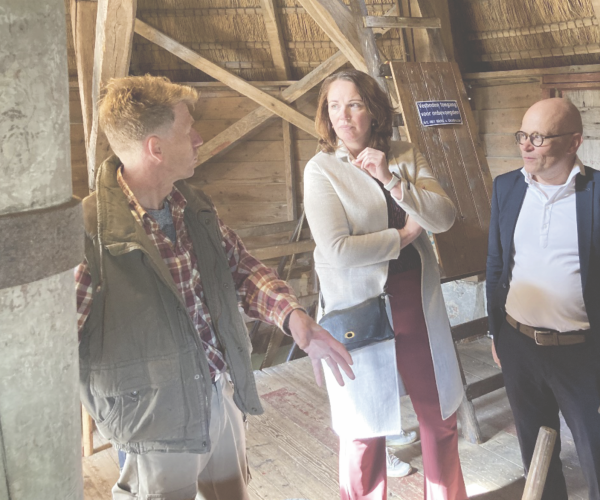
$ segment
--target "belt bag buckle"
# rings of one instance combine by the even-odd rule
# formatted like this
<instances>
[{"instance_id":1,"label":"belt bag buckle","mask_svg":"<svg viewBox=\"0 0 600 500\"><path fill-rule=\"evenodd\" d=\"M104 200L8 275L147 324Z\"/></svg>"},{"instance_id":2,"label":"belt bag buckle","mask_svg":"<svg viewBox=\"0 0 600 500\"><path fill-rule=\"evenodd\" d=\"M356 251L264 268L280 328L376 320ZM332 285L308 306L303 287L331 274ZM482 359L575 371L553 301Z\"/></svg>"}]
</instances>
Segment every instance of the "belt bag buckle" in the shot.
<instances>
[{"instance_id":1,"label":"belt bag buckle","mask_svg":"<svg viewBox=\"0 0 600 500\"><path fill-rule=\"evenodd\" d=\"M556 337L555 332L552 331L548 329L534 329L534 339L536 344L541 346L548 345L543 343L538 340L538 334L543 336L544 335L548 335L552 334L556 345L558 344Z\"/></svg>"}]
</instances>

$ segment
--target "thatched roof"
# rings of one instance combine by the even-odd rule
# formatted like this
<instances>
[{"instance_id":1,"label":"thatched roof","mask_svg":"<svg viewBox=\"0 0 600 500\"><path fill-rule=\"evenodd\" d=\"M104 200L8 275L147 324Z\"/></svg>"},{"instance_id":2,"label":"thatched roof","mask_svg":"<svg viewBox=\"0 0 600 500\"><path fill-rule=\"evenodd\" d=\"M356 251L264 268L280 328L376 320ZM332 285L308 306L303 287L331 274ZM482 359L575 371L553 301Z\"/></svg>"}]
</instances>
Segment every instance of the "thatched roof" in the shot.
<instances>
[{"instance_id":1,"label":"thatched roof","mask_svg":"<svg viewBox=\"0 0 600 500\"><path fill-rule=\"evenodd\" d=\"M457 57L465 71L485 71L600 63L600 31L591 0L449 0ZM137 17L208 59L249 81L277 81L266 29L259 0L137 0ZM337 51L336 47L296 0L274 0L294 81L301 78ZM167 76L175 81L212 81L210 77L145 39L135 34L130 69L132 74L148 73ZM388 60L403 60L400 31L393 29L379 40L380 47ZM69 0L64 0L67 7L69 66L70 79L77 80L69 14ZM366 0L370 15L381 15L395 5L395 0Z\"/></svg>"},{"instance_id":2,"label":"thatched roof","mask_svg":"<svg viewBox=\"0 0 600 500\"><path fill-rule=\"evenodd\" d=\"M600 62L600 30L591 0L456 0L450 3L453 13L453 28L456 40L463 48L460 52L464 69L471 71L502 70L553 67L584 64L595 64Z\"/></svg>"},{"instance_id":3,"label":"thatched roof","mask_svg":"<svg viewBox=\"0 0 600 500\"><path fill-rule=\"evenodd\" d=\"M221 65L233 73L249 81L277 81L259 0L137 0L137 17L162 32L208 59ZM291 69L293 80L298 80L338 51L336 46L298 3L293 0L275 0L276 9L279 16ZM167 76L174 81L213 81L213 79L158 46L136 34L134 38L130 74L143 74L148 73ZM398 39L400 35L398 30L391 30L380 39L381 49L389 59L401 60L402 55ZM382 2L367 0L369 15L381 15L395 6L394 0ZM76 68L72 37L68 36L69 75L72 80L76 80ZM67 8L68 34L71 35L71 26Z\"/></svg>"}]
</instances>

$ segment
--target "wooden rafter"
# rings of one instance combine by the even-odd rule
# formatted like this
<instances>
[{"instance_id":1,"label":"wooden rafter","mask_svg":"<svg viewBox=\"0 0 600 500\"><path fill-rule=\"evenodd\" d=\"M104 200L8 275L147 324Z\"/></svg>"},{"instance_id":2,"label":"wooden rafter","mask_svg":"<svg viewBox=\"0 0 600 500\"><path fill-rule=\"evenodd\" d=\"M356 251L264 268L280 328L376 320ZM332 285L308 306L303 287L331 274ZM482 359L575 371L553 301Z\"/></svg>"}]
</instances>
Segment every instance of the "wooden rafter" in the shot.
<instances>
[{"instance_id":1,"label":"wooden rafter","mask_svg":"<svg viewBox=\"0 0 600 500\"><path fill-rule=\"evenodd\" d=\"M244 139L248 137L272 117L273 113L264 108L260 108L250 113L220 133L201 147L198 152L198 166L229 151L235 147ZM340 51L335 54L325 61L306 76L283 91L280 97L286 102L292 103L346 63L348 60L344 53ZM398 12L398 7L396 6L386 12L384 16L395 16ZM386 33L389 28L377 30L382 34Z\"/></svg>"},{"instance_id":2,"label":"wooden rafter","mask_svg":"<svg viewBox=\"0 0 600 500\"><path fill-rule=\"evenodd\" d=\"M71 0L70 7L70 12L78 79L78 83L82 112L82 117L86 150L89 146L89 140L93 117L92 94L93 70L94 51L97 2L89 0Z\"/></svg>"},{"instance_id":3,"label":"wooden rafter","mask_svg":"<svg viewBox=\"0 0 600 500\"><path fill-rule=\"evenodd\" d=\"M94 189L96 166L108 156L110 149L107 139L99 127L97 106L101 88L112 78L128 76L131 56L134 24L137 6L137 0L98 0L92 86L92 99L93 107L92 124L87 152L88 178L90 189Z\"/></svg>"},{"instance_id":4,"label":"wooden rafter","mask_svg":"<svg viewBox=\"0 0 600 500\"><path fill-rule=\"evenodd\" d=\"M253 111L232 125L199 148L198 153L198 166L213 158L230 150L255 131L274 115L274 111L262 107ZM288 103L292 103L318 84L325 78L345 64L348 60L342 53L338 52L325 61L309 74L297 82L291 85L281 93L280 99Z\"/></svg>"},{"instance_id":5,"label":"wooden rafter","mask_svg":"<svg viewBox=\"0 0 600 500\"><path fill-rule=\"evenodd\" d=\"M203 57L147 24L137 18L135 25L135 32L153 42L197 68L268 109L272 112L310 134L316 137L313 121L281 101L260 90L256 87Z\"/></svg>"},{"instance_id":6,"label":"wooden rafter","mask_svg":"<svg viewBox=\"0 0 600 500\"><path fill-rule=\"evenodd\" d=\"M368 72L368 68L362 53L357 28L352 15L345 5L339 0L298 0L299 2L314 20L344 54L353 66L361 71Z\"/></svg>"},{"instance_id":7,"label":"wooden rafter","mask_svg":"<svg viewBox=\"0 0 600 500\"><path fill-rule=\"evenodd\" d=\"M286 80L290 78L289 62L285 48L285 43L281 29L279 18L275 9L274 0L261 0L261 4L264 21L270 46L271 53L278 80Z\"/></svg>"},{"instance_id":8,"label":"wooden rafter","mask_svg":"<svg viewBox=\"0 0 600 500\"><path fill-rule=\"evenodd\" d=\"M285 42L283 36L278 15L275 9L275 0L261 0L261 6L272 58L276 73L277 79L289 79L291 75ZM282 120L284 166L286 185L286 199L288 220L295 220L297 216L296 187L294 172L293 127L287 120Z\"/></svg>"},{"instance_id":9,"label":"wooden rafter","mask_svg":"<svg viewBox=\"0 0 600 500\"><path fill-rule=\"evenodd\" d=\"M462 76L464 80L479 86L478 81L490 81L497 85L501 83L507 85L517 83L540 82L542 75L561 74L576 74L583 73L600 72L600 64L591 64L589 65L577 65L547 68L536 68L521 70L511 70L488 72L467 73Z\"/></svg>"},{"instance_id":10,"label":"wooden rafter","mask_svg":"<svg viewBox=\"0 0 600 500\"><path fill-rule=\"evenodd\" d=\"M495 61L513 60L534 59L550 57L557 57L578 55L595 54L600 53L600 44L596 43L597 44L580 45L568 47L560 47L507 52L502 52L485 54L481 56L480 61L490 62Z\"/></svg>"},{"instance_id":11,"label":"wooden rafter","mask_svg":"<svg viewBox=\"0 0 600 500\"><path fill-rule=\"evenodd\" d=\"M500 30L480 31L471 33L467 36L469 40L480 40L502 38L508 38L546 33L569 30L578 28L599 25L597 17L589 17L554 23L537 25L528 27Z\"/></svg>"},{"instance_id":12,"label":"wooden rafter","mask_svg":"<svg viewBox=\"0 0 600 500\"><path fill-rule=\"evenodd\" d=\"M600 0L591 0L591 2L594 12L596 20L600 22Z\"/></svg>"},{"instance_id":13,"label":"wooden rafter","mask_svg":"<svg viewBox=\"0 0 600 500\"><path fill-rule=\"evenodd\" d=\"M286 192L287 216L288 220L296 220L298 217L298 206L296 192L297 191L295 171L295 158L293 146L293 128L288 122L283 121L282 125L283 137L283 146L284 152Z\"/></svg>"},{"instance_id":14,"label":"wooden rafter","mask_svg":"<svg viewBox=\"0 0 600 500\"><path fill-rule=\"evenodd\" d=\"M364 20L364 26L372 28L441 28L441 22L439 18L419 18L397 17L371 16L366 16Z\"/></svg>"},{"instance_id":15,"label":"wooden rafter","mask_svg":"<svg viewBox=\"0 0 600 500\"><path fill-rule=\"evenodd\" d=\"M272 57L276 73L278 79L289 79L291 75L286 49L285 43L281 29L279 18L275 9L275 0L261 0L261 5ZM295 220L297 216L296 186L294 170L293 127L288 121L282 119L283 146L285 179L286 181L286 199L288 220Z\"/></svg>"},{"instance_id":16,"label":"wooden rafter","mask_svg":"<svg viewBox=\"0 0 600 500\"><path fill-rule=\"evenodd\" d=\"M441 29L427 29L426 31L428 36L429 44L429 49L431 53L432 60L438 62L447 62L448 58L445 50L444 43L442 38ZM431 0L416 0L420 11L423 18L433 18L437 17Z\"/></svg>"}]
</instances>

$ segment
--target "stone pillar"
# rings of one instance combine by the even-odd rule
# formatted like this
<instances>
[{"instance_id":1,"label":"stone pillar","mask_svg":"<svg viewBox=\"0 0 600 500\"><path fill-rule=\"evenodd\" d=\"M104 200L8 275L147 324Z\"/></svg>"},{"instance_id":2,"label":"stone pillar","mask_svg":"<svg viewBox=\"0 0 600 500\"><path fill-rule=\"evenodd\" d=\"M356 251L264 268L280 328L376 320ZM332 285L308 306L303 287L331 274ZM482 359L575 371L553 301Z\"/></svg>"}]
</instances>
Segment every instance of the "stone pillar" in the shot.
<instances>
[{"instance_id":1,"label":"stone pillar","mask_svg":"<svg viewBox=\"0 0 600 500\"><path fill-rule=\"evenodd\" d=\"M72 199L70 157L69 111L65 4L64 0L3 0L0 6L0 362L0 500L83 500L83 485L81 467L81 439L75 294L72 268L82 259L83 236L80 202Z\"/></svg>"}]
</instances>

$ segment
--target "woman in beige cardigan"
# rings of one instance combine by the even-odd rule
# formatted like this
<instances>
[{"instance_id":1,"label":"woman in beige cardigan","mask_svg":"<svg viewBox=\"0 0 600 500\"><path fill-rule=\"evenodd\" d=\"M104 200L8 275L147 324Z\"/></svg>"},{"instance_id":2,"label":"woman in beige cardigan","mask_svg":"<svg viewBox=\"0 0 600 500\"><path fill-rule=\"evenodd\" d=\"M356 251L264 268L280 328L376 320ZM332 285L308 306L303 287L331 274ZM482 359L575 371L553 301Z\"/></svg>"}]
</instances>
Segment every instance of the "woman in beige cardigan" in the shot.
<instances>
[{"instance_id":1,"label":"woman in beige cardigan","mask_svg":"<svg viewBox=\"0 0 600 500\"><path fill-rule=\"evenodd\" d=\"M325 80L320 93L316 121L321 151L307 164L304 175L304 199L306 214L317 245L314 255L316 268L320 281L324 307L320 314L350 307L387 291L395 335L394 340L352 351L356 381L349 381L344 388L336 388L326 370L334 428L340 437L340 491L342 500L381 500L387 498L385 436L400 431L399 396L407 392L411 397L420 425L425 481L425 498L431 500L462 500L467 498L458 455L456 413L463 396L463 389L440 285L439 269L432 246L426 232L439 233L451 228L455 215L454 206L433 175L423 156L408 142L390 142L392 131L392 109L387 98L374 79L358 70L339 72Z\"/></svg>"}]
</instances>

